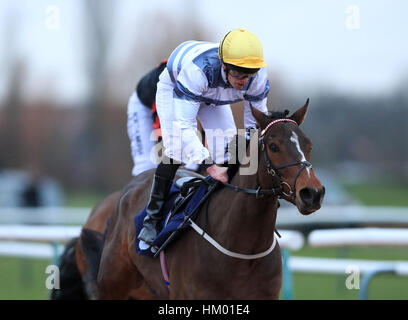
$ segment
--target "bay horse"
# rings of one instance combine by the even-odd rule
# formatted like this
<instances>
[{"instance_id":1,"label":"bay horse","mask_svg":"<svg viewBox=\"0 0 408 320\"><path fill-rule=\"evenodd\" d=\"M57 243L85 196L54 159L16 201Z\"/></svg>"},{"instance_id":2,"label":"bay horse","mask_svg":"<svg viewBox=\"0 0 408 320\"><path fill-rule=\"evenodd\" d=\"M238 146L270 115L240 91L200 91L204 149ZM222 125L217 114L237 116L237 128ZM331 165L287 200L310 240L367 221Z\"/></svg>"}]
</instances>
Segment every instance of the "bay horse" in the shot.
<instances>
[{"instance_id":1,"label":"bay horse","mask_svg":"<svg viewBox=\"0 0 408 320\"><path fill-rule=\"evenodd\" d=\"M282 261L278 242L269 254L257 259L240 259L226 255L217 250L192 229L185 231L182 237L165 249L166 265L170 279L170 291L163 281L159 259L136 254L134 216L144 208L148 200L154 170L139 174L131 184L123 190L111 215L100 260L97 282L97 298L103 299L278 299L282 281ZM276 114L271 118L254 108L250 108L259 127L258 168L257 172L251 175L235 174L230 183L244 190L258 190L260 195L264 191L263 197L241 192L225 187L215 192L207 204L208 208L201 207L195 223L200 226L206 225L206 232L225 248L243 255L251 255L267 251L275 241L274 233L278 206L278 196L265 192L281 186L286 191L279 196L295 204L301 214L308 215L320 208L325 190L310 165L311 142L299 128L305 117L309 101L290 117L286 119L286 114ZM208 210L207 217L204 210Z\"/></svg>"},{"instance_id":2,"label":"bay horse","mask_svg":"<svg viewBox=\"0 0 408 320\"><path fill-rule=\"evenodd\" d=\"M80 236L72 239L66 244L64 250L59 259L60 279L60 289L51 289L50 299L55 300L88 300L97 298L97 289L96 284L100 258L103 246L104 231L121 193L117 191L103 199L94 207L82 228ZM179 169L176 177L201 177L201 175L185 169Z\"/></svg>"},{"instance_id":3,"label":"bay horse","mask_svg":"<svg viewBox=\"0 0 408 320\"><path fill-rule=\"evenodd\" d=\"M165 262L170 280L170 288L166 286L162 278L160 260L147 256L136 254L135 243L136 235L134 216L143 209L148 201L154 170L144 172L136 177L120 192L116 192L100 203L93 211L82 231L80 239L76 244L76 262L89 297L101 299L278 299L282 282L282 263L279 245L274 235L278 206L278 197L293 203L304 216L319 210L326 191L310 166L311 142L299 128L306 116L309 100L290 117L285 113L277 112L267 115L251 107L252 113L258 124L259 141L257 153L258 170L254 174L246 175L236 174L229 183L235 188L224 187L216 191L200 210L195 221L198 226L205 227L205 232L217 241L228 252L236 252L234 257L222 253L192 229L185 230L181 238L170 244L165 250ZM105 223L109 216L109 224L105 231Z\"/></svg>"}]
</instances>

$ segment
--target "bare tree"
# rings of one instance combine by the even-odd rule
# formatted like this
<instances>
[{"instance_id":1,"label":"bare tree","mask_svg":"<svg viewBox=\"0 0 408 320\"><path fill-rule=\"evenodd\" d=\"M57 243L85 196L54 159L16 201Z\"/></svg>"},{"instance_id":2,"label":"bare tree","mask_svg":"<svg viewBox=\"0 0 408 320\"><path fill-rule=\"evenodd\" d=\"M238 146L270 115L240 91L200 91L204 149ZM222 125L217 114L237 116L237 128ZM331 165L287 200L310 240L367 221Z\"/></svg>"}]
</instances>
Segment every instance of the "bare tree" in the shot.
<instances>
[{"instance_id":1,"label":"bare tree","mask_svg":"<svg viewBox=\"0 0 408 320\"><path fill-rule=\"evenodd\" d=\"M196 19L195 20L196 12L194 1L186 1L185 14L174 17L163 11L157 10L153 12L148 12L134 22L134 27L126 30L129 41L127 57L121 61L117 61L113 75L110 79L109 91L114 96L121 101L125 101L134 89L139 79L146 73L155 67L164 59L168 58L172 51L181 43L188 40L217 41L211 37L211 32Z\"/></svg>"},{"instance_id":2,"label":"bare tree","mask_svg":"<svg viewBox=\"0 0 408 320\"><path fill-rule=\"evenodd\" d=\"M101 170L103 155L101 139L103 128L102 118L103 104L106 97L105 92L107 84L107 58L110 46L112 35L112 27L114 23L114 2L111 0L86 0L81 2L83 7L83 23L84 59L86 75L88 80L89 91L85 111L85 125L78 139L78 147L80 161L78 165L81 175L85 175L90 185L98 184L98 177Z\"/></svg>"},{"instance_id":3,"label":"bare tree","mask_svg":"<svg viewBox=\"0 0 408 320\"><path fill-rule=\"evenodd\" d=\"M4 20L3 36L4 42L2 48L4 59L4 65L8 68L6 71L9 80L7 84L7 94L4 101L4 106L5 120L1 130L0 152L1 156L0 161L0 167L8 167L15 168L22 165L21 152L20 117L22 110L22 88L25 70L25 65L18 55L16 47L18 25L20 21L18 11L11 7L6 20Z\"/></svg>"}]
</instances>

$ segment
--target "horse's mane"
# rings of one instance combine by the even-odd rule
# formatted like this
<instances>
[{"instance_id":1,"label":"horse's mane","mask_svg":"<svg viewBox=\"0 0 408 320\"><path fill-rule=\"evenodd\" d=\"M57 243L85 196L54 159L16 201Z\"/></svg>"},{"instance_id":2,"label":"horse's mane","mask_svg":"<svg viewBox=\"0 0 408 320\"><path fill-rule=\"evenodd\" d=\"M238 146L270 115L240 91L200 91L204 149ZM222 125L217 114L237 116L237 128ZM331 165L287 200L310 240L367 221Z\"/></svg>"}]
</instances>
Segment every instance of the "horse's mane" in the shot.
<instances>
[{"instance_id":1,"label":"horse's mane","mask_svg":"<svg viewBox=\"0 0 408 320\"><path fill-rule=\"evenodd\" d=\"M288 118L289 112L289 110L286 110L282 111L268 111L267 116L268 120L272 121L278 119L284 119ZM242 135L236 134L230 141L228 144L228 150L234 152L234 150L237 151L238 141L238 139L246 139ZM228 169L233 171L232 172L231 176L235 175L236 171L238 170L238 166L234 167L236 168L232 168ZM241 161L240 160L242 159L237 159L238 161L238 165L239 165Z\"/></svg>"},{"instance_id":2,"label":"horse's mane","mask_svg":"<svg viewBox=\"0 0 408 320\"><path fill-rule=\"evenodd\" d=\"M272 121L278 119L284 119L288 118L289 112L287 109L283 111L268 111L267 116L268 120ZM228 148L235 148L237 144L237 139L239 139L243 137L238 134L236 134L230 141L228 145Z\"/></svg>"}]
</instances>

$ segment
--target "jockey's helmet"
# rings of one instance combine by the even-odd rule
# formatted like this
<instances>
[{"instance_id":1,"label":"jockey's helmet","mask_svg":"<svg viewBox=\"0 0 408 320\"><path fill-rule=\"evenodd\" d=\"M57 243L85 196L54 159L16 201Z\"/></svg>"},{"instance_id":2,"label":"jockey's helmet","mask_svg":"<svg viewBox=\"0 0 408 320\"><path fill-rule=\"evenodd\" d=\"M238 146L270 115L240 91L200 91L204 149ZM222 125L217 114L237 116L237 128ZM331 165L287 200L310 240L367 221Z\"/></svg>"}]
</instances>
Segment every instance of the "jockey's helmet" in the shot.
<instances>
[{"instance_id":1,"label":"jockey's helmet","mask_svg":"<svg viewBox=\"0 0 408 320\"><path fill-rule=\"evenodd\" d=\"M242 28L233 30L226 34L219 45L218 55L224 64L227 64L242 68L251 69L257 69L267 66L263 59L263 49L260 40L252 33Z\"/></svg>"}]
</instances>

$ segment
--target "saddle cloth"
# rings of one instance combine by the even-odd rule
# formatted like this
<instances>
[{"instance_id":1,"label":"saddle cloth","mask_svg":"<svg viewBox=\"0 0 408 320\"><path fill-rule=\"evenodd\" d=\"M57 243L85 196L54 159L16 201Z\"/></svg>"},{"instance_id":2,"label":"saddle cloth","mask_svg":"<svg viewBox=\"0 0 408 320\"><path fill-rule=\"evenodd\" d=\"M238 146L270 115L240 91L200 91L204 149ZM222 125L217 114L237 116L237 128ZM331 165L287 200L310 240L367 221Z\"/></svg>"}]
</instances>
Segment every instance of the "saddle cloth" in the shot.
<instances>
[{"instance_id":1,"label":"saddle cloth","mask_svg":"<svg viewBox=\"0 0 408 320\"><path fill-rule=\"evenodd\" d=\"M184 220L185 216L187 216L193 220L198 212L198 209L195 213L194 210L207 191L209 186L208 184L204 184L196 189L189 202L185 205L169 219L172 214L171 211L177 197L180 193L179 187L173 184L169 193L168 200L166 201L162 210L162 216L167 218L159 222L158 226L158 230L161 230L153 243L152 247L147 246L144 242L137 239L137 237L143 227L143 220L147 214L146 207L135 216L134 221L136 229L136 238L135 242L136 253L144 255L153 256L158 248L164 243L174 230L176 230ZM184 230L190 226L187 222L180 231ZM212 177L208 177L204 180L210 181Z\"/></svg>"}]
</instances>

